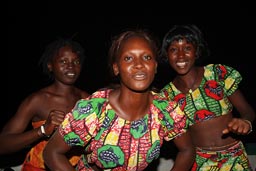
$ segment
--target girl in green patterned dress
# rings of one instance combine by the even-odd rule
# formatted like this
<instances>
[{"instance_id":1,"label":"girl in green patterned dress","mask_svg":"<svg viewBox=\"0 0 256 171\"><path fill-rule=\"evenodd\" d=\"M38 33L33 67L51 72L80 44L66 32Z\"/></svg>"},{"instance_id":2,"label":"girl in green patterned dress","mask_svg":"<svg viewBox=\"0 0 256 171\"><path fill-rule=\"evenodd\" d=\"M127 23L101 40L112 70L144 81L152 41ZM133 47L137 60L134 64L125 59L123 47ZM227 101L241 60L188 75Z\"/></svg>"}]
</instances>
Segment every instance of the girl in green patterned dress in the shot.
<instances>
[{"instance_id":1,"label":"girl in green patterned dress","mask_svg":"<svg viewBox=\"0 0 256 171\"><path fill-rule=\"evenodd\" d=\"M212 170L217 171L233 171L250 170L249 162L242 142L233 135L235 134L244 135L249 134L252 130L251 122L255 119L255 113L252 108L245 99L238 86L242 78L239 72L232 67L220 64L211 64L204 66L196 66L195 62L197 58L201 58L203 53L208 51L201 32L195 25L179 25L173 27L165 36L163 40L162 49L164 58L168 60L170 65L177 73L176 77L161 90L168 99L177 101L187 116L189 121L190 129L193 141L196 147L196 160L193 166L192 170L208 171ZM233 106L240 112L241 118L233 117L232 111Z\"/></svg>"}]
</instances>

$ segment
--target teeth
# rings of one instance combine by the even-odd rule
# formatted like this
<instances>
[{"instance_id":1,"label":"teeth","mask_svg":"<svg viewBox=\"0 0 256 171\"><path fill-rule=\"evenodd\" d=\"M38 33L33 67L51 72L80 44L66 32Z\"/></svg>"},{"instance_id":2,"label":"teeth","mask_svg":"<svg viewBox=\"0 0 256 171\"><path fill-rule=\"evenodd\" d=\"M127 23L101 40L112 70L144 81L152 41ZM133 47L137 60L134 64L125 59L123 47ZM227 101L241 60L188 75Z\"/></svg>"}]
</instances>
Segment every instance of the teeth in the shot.
<instances>
[{"instance_id":1,"label":"teeth","mask_svg":"<svg viewBox=\"0 0 256 171\"><path fill-rule=\"evenodd\" d=\"M186 65L186 62L180 62L176 63L178 65L176 66L183 67Z\"/></svg>"},{"instance_id":2,"label":"teeth","mask_svg":"<svg viewBox=\"0 0 256 171\"><path fill-rule=\"evenodd\" d=\"M140 80L145 79L146 75L145 74L140 72L140 73L135 74L134 77L136 79Z\"/></svg>"},{"instance_id":3,"label":"teeth","mask_svg":"<svg viewBox=\"0 0 256 171\"><path fill-rule=\"evenodd\" d=\"M68 76L74 76L76 74L72 73L67 73Z\"/></svg>"},{"instance_id":4,"label":"teeth","mask_svg":"<svg viewBox=\"0 0 256 171\"><path fill-rule=\"evenodd\" d=\"M137 75L135 77L137 78L141 78L145 76L143 75Z\"/></svg>"}]
</instances>

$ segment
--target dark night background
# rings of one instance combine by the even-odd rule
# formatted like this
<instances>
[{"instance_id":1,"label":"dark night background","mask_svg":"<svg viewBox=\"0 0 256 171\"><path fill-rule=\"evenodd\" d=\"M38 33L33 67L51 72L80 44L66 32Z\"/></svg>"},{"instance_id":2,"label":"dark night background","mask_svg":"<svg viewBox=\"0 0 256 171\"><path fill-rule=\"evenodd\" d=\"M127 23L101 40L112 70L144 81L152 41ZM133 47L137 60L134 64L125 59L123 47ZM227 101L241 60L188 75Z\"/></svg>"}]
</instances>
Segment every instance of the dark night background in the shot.
<instances>
[{"instance_id":1,"label":"dark night background","mask_svg":"<svg viewBox=\"0 0 256 171\"><path fill-rule=\"evenodd\" d=\"M77 85L81 88L91 93L96 90L108 84L107 75L107 52L110 42L111 37L124 29L129 28L140 27L149 29L161 40L166 32L175 24L196 24L202 29L211 51L211 56L207 62L210 63L220 63L229 65L239 70L243 77L240 88L251 105L256 109L256 86L255 75L256 71L255 56L255 19L252 8L252 4L233 1L225 4L216 2L194 3L183 2L178 3L173 1L158 3L154 2L141 5L131 2L127 3L123 2L120 4L116 3L109 7L98 1L98 6L93 6L86 4L73 1L49 2L43 1L35 4L23 2L8 2L8 22L7 39L8 45L7 62L7 84L4 84L7 95L7 106L3 106L1 117L1 128L12 115L14 114L22 100L31 93L47 85L46 79L43 75L37 63L46 45L57 37L74 37L73 39L79 41L85 49L85 53L87 59ZM155 82L156 87L161 87L172 79L172 74L167 66L160 65L158 71ZM247 142L256 142L256 136L255 131L243 139Z\"/></svg>"}]
</instances>

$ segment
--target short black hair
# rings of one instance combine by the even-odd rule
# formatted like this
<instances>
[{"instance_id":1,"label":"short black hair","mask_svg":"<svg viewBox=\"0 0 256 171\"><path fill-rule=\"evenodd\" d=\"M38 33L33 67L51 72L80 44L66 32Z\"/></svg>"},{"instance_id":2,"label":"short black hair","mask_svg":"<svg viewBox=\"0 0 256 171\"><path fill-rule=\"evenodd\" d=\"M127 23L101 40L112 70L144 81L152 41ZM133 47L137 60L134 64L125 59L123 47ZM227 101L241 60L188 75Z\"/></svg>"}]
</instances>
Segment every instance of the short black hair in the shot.
<instances>
[{"instance_id":1,"label":"short black hair","mask_svg":"<svg viewBox=\"0 0 256 171\"><path fill-rule=\"evenodd\" d=\"M58 39L52 42L47 45L44 52L39 61L39 66L41 66L44 74L48 75L50 78L54 78L53 77L52 73L48 70L48 66L47 66L50 61L52 61L55 56L59 51L61 48L67 46L71 48L73 52L77 54L80 60L81 64L82 65L85 59L84 50L80 43L71 39L62 38L58 38Z\"/></svg>"},{"instance_id":2,"label":"short black hair","mask_svg":"<svg viewBox=\"0 0 256 171\"><path fill-rule=\"evenodd\" d=\"M185 38L186 40L194 45L196 49L196 57L198 58L205 57L210 55L210 51L201 31L196 25L174 25L165 35L162 42L161 55L165 61L166 59L167 61L167 51L170 45L173 41L178 41L179 39L183 39Z\"/></svg>"}]
</instances>

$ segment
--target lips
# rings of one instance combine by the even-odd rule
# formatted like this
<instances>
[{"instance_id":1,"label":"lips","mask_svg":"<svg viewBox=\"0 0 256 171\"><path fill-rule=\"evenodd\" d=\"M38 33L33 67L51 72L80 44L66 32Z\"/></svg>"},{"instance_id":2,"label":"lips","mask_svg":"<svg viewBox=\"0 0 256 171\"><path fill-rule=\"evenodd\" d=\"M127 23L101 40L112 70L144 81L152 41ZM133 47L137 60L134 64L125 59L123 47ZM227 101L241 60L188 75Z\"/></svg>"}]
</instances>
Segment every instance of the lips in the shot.
<instances>
[{"instance_id":1,"label":"lips","mask_svg":"<svg viewBox=\"0 0 256 171\"><path fill-rule=\"evenodd\" d=\"M76 77L76 73L74 72L69 72L65 73L66 76L70 78L75 78Z\"/></svg>"},{"instance_id":2,"label":"lips","mask_svg":"<svg viewBox=\"0 0 256 171\"><path fill-rule=\"evenodd\" d=\"M137 73L133 75L133 78L137 80L142 80L146 79L147 75L146 77L147 74L143 72L137 72Z\"/></svg>"},{"instance_id":3,"label":"lips","mask_svg":"<svg viewBox=\"0 0 256 171\"><path fill-rule=\"evenodd\" d=\"M176 65L181 68L184 68L188 62L177 62Z\"/></svg>"}]
</instances>

